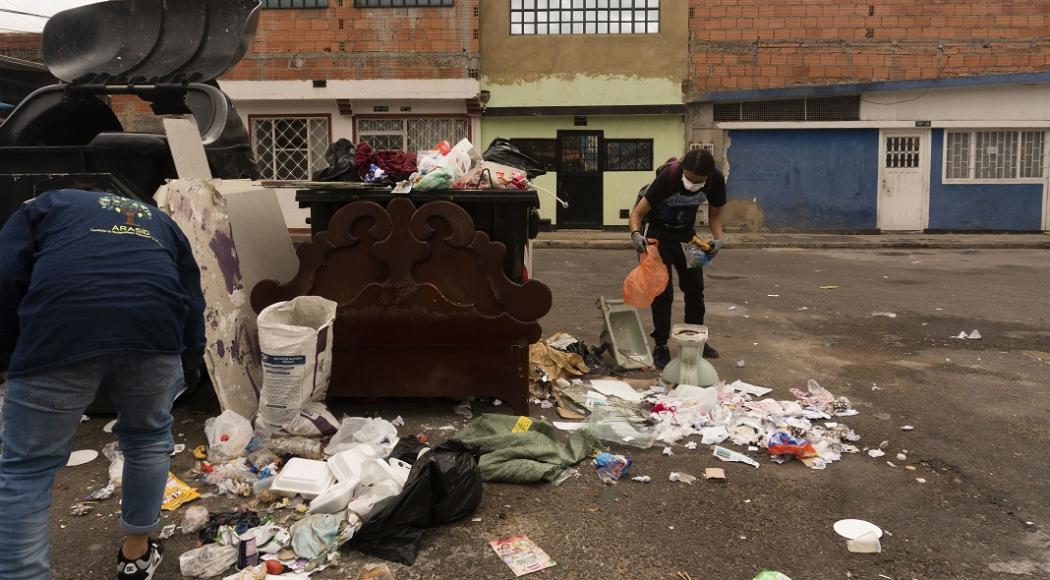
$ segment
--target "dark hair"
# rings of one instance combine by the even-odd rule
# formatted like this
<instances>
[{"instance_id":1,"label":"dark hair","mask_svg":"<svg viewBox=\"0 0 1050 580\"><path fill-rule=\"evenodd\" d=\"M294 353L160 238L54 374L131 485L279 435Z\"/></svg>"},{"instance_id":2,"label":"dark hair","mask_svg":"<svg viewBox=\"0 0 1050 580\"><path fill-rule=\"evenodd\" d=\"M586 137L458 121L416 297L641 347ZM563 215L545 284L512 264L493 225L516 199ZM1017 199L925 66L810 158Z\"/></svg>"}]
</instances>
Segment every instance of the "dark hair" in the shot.
<instances>
[{"instance_id":1,"label":"dark hair","mask_svg":"<svg viewBox=\"0 0 1050 580\"><path fill-rule=\"evenodd\" d=\"M694 149L687 152L682 161L682 168L703 176L709 176L713 174L715 169L715 163L714 158L711 152L707 150L698 149Z\"/></svg>"}]
</instances>

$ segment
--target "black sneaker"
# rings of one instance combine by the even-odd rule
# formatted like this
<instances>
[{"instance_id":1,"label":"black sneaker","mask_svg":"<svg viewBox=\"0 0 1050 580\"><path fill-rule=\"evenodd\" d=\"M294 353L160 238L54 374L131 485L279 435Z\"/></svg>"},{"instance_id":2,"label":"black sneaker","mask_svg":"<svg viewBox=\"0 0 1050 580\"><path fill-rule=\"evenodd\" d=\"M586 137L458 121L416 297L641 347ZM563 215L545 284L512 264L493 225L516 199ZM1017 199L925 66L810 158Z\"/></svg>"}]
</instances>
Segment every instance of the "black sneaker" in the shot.
<instances>
[{"instance_id":1,"label":"black sneaker","mask_svg":"<svg viewBox=\"0 0 1050 580\"><path fill-rule=\"evenodd\" d=\"M663 370L670 361L671 359L669 350L666 345L659 345L654 348L653 355L654 366L659 370Z\"/></svg>"},{"instance_id":2,"label":"black sneaker","mask_svg":"<svg viewBox=\"0 0 1050 580\"><path fill-rule=\"evenodd\" d=\"M709 344L705 343L703 350L703 357L706 358L716 359L720 356L718 351L711 347Z\"/></svg>"},{"instance_id":3,"label":"black sneaker","mask_svg":"<svg viewBox=\"0 0 1050 580\"><path fill-rule=\"evenodd\" d=\"M131 561L124 557L122 550L118 550L117 580L151 580L155 572L160 566L162 559L163 549L160 543L154 540L150 540L148 553L138 559Z\"/></svg>"}]
</instances>

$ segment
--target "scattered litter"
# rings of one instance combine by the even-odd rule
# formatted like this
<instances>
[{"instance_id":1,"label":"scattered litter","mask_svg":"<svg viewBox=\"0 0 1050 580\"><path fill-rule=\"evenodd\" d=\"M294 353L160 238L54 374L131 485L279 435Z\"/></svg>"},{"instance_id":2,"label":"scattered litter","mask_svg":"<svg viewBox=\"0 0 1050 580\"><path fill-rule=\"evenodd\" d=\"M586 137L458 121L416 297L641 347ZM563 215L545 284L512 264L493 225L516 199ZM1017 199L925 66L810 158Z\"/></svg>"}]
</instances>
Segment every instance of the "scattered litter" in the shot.
<instances>
[{"instance_id":1,"label":"scattered litter","mask_svg":"<svg viewBox=\"0 0 1050 580\"><path fill-rule=\"evenodd\" d=\"M569 432L577 430L586 426L586 424L582 422L571 422L553 421L552 424L560 430Z\"/></svg>"},{"instance_id":2,"label":"scattered litter","mask_svg":"<svg viewBox=\"0 0 1050 580\"><path fill-rule=\"evenodd\" d=\"M497 398L493 398L495 399L492 399L492 405L495 407L501 406L503 404L501 400Z\"/></svg>"},{"instance_id":3,"label":"scattered litter","mask_svg":"<svg viewBox=\"0 0 1050 580\"><path fill-rule=\"evenodd\" d=\"M652 479L650 476L635 476L630 479L634 481L642 483L650 483Z\"/></svg>"},{"instance_id":4,"label":"scattered litter","mask_svg":"<svg viewBox=\"0 0 1050 580\"><path fill-rule=\"evenodd\" d=\"M402 416L398 415L391 423L393 426L398 427L404 426L405 422Z\"/></svg>"},{"instance_id":5,"label":"scattered litter","mask_svg":"<svg viewBox=\"0 0 1050 580\"><path fill-rule=\"evenodd\" d=\"M724 469L720 468L706 468L703 475L704 479L726 480L726 478Z\"/></svg>"},{"instance_id":6,"label":"scattered litter","mask_svg":"<svg viewBox=\"0 0 1050 580\"><path fill-rule=\"evenodd\" d=\"M890 461L886 461L886 464L891 467L896 468L897 466L897 465Z\"/></svg>"},{"instance_id":7,"label":"scattered litter","mask_svg":"<svg viewBox=\"0 0 1050 580\"><path fill-rule=\"evenodd\" d=\"M183 534L188 534L195 533L204 528L207 524L209 520L209 511L205 506L199 505L189 506L184 515L180 525Z\"/></svg>"},{"instance_id":8,"label":"scattered litter","mask_svg":"<svg viewBox=\"0 0 1050 580\"><path fill-rule=\"evenodd\" d=\"M967 339L968 335L965 331L961 331L958 335L953 336L952 338L959 339Z\"/></svg>"},{"instance_id":9,"label":"scattered litter","mask_svg":"<svg viewBox=\"0 0 1050 580\"><path fill-rule=\"evenodd\" d=\"M168 524L163 527L159 535L159 539L167 539L173 536L176 530L177 526L174 524Z\"/></svg>"},{"instance_id":10,"label":"scattered litter","mask_svg":"<svg viewBox=\"0 0 1050 580\"><path fill-rule=\"evenodd\" d=\"M876 554L881 553L881 544L879 540L879 536L872 532L869 532L855 539L847 539L847 549L852 553L871 553Z\"/></svg>"},{"instance_id":11,"label":"scattered litter","mask_svg":"<svg viewBox=\"0 0 1050 580\"><path fill-rule=\"evenodd\" d=\"M694 441L690 441L686 443L685 447L690 450L695 450L697 447L697 443Z\"/></svg>"},{"instance_id":12,"label":"scattered litter","mask_svg":"<svg viewBox=\"0 0 1050 580\"><path fill-rule=\"evenodd\" d=\"M744 360L740 360L736 362L736 367L739 368L743 368L746 366L746 362Z\"/></svg>"},{"instance_id":13,"label":"scattered litter","mask_svg":"<svg viewBox=\"0 0 1050 580\"><path fill-rule=\"evenodd\" d=\"M916 481L921 484L925 484L927 481L926 479L922 478L916 478Z\"/></svg>"},{"instance_id":14,"label":"scattered litter","mask_svg":"<svg viewBox=\"0 0 1050 580\"><path fill-rule=\"evenodd\" d=\"M397 580L387 564L366 564L355 578L355 580Z\"/></svg>"},{"instance_id":15,"label":"scattered litter","mask_svg":"<svg viewBox=\"0 0 1050 580\"><path fill-rule=\"evenodd\" d=\"M520 534L503 539L491 541L490 545L499 556L515 574L518 577L557 565L547 554L524 535Z\"/></svg>"},{"instance_id":16,"label":"scattered litter","mask_svg":"<svg viewBox=\"0 0 1050 580\"><path fill-rule=\"evenodd\" d=\"M91 419L90 417L86 415L82 415L81 418L80 422L82 423L90 421Z\"/></svg>"},{"instance_id":17,"label":"scattered litter","mask_svg":"<svg viewBox=\"0 0 1050 580\"><path fill-rule=\"evenodd\" d=\"M896 453L896 458L901 461L906 461L907 459L907 455L903 453L898 453L897 455Z\"/></svg>"},{"instance_id":18,"label":"scattered litter","mask_svg":"<svg viewBox=\"0 0 1050 580\"><path fill-rule=\"evenodd\" d=\"M981 339L982 337L980 333L977 329L975 329L965 338L972 339Z\"/></svg>"},{"instance_id":19,"label":"scattered litter","mask_svg":"<svg viewBox=\"0 0 1050 580\"><path fill-rule=\"evenodd\" d=\"M911 425L905 425L901 427L902 432L903 431L910 431L914 430L914 427Z\"/></svg>"},{"instance_id":20,"label":"scattered litter","mask_svg":"<svg viewBox=\"0 0 1050 580\"><path fill-rule=\"evenodd\" d=\"M175 444L173 450L170 456L174 456L185 451L187 445L179 443L181 444Z\"/></svg>"},{"instance_id":21,"label":"scattered litter","mask_svg":"<svg viewBox=\"0 0 1050 580\"><path fill-rule=\"evenodd\" d=\"M732 462L741 462L752 466L756 468L760 467L759 463L747 456L738 452L719 446L714 446L713 455L723 461Z\"/></svg>"},{"instance_id":22,"label":"scattered litter","mask_svg":"<svg viewBox=\"0 0 1050 580\"><path fill-rule=\"evenodd\" d=\"M615 484L623 475L628 475L632 462L631 458L623 455L616 455L606 452L602 452L595 456L592 462L601 481L606 484Z\"/></svg>"},{"instance_id":23,"label":"scattered litter","mask_svg":"<svg viewBox=\"0 0 1050 580\"><path fill-rule=\"evenodd\" d=\"M880 449L870 449L867 453L870 457L875 458L883 457L887 454Z\"/></svg>"},{"instance_id":24,"label":"scattered litter","mask_svg":"<svg viewBox=\"0 0 1050 580\"><path fill-rule=\"evenodd\" d=\"M843 519L835 522L833 526L834 531L843 537L850 540L859 538L869 533L874 534L877 538L881 538L883 534L883 530L873 523L864 520L856 519Z\"/></svg>"},{"instance_id":25,"label":"scattered litter","mask_svg":"<svg viewBox=\"0 0 1050 580\"><path fill-rule=\"evenodd\" d=\"M345 518L340 514L312 514L306 516L291 526L289 530L291 534L291 544L297 555L307 559L313 559L327 552L329 548L334 542L338 534L341 521Z\"/></svg>"},{"instance_id":26,"label":"scattered litter","mask_svg":"<svg viewBox=\"0 0 1050 580\"><path fill-rule=\"evenodd\" d=\"M95 509L95 505L87 503L78 503L71 507L70 515L78 517L80 516L84 516L91 512Z\"/></svg>"},{"instance_id":27,"label":"scattered litter","mask_svg":"<svg viewBox=\"0 0 1050 580\"><path fill-rule=\"evenodd\" d=\"M910 471L916 471L917 469L917 467L912 465L907 465L909 466L905 466L905 470L906 469Z\"/></svg>"},{"instance_id":28,"label":"scattered litter","mask_svg":"<svg viewBox=\"0 0 1050 580\"><path fill-rule=\"evenodd\" d=\"M86 449L84 450L79 450L71 452L66 464L67 467L74 467L86 464L96 459L99 455L98 451L90 449Z\"/></svg>"},{"instance_id":29,"label":"scattered litter","mask_svg":"<svg viewBox=\"0 0 1050 580\"><path fill-rule=\"evenodd\" d=\"M839 287L839 285L824 285L826 286L821 286L820 289L827 290L831 290L840 288Z\"/></svg>"},{"instance_id":30,"label":"scattered litter","mask_svg":"<svg viewBox=\"0 0 1050 580\"><path fill-rule=\"evenodd\" d=\"M579 473L578 469L571 467L562 471L562 472L550 483L555 486L559 486L571 477L578 477Z\"/></svg>"},{"instance_id":31,"label":"scattered litter","mask_svg":"<svg viewBox=\"0 0 1050 580\"><path fill-rule=\"evenodd\" d=\"M103 426L103 432L108 433L112 433L115 426L117 422L117 419L113 419L107 423Z\"/></svg>"},{"instance_id":32,"label":"scattered litter","mask_svg":"<svg viewBox=\"0 0 1050 580\"><path fill-rule=\"evenodd\" d=\"M673 455L673 451L671 447L665 446L663 449L662 454L665 456L671 456Z\"/></svg>"},{"instance_id":33,"label":"scattered litter","mask_svg":"<svg viewBox=\"0 0 1050 580\"><path fill-rule=\"evenodd\" d=\"M764 396L773 391L772 389L758 386L747 383L740 380L737 380L727 386L734 391L746 394L751 396L760 397Z\"/></svg>"},{"instance_id":34,"label":"scattered litter","mask_svg":"<svg viewBox=\"0 0 1050 580\"><path fill-rule=\"evenodd\" d=\"M207 544L201 547L187 551L179 556L180 573L184 576L206 578L219 575L236 564L237 558L237 548L230 546L224 546L217 544Z\"/></svg>"},{"instance_id":35,"label":"scattered litter","mask_svg":"<svg viewBox=\"0 0 1050 580\"><path fill-rule=\"evenodd\" d=\"M603 395L617 397L624 400L637 403L641 402L643 398L642 394L637 391L626 382L615 380L593 380L589 382L594 389Z\"/></svg>"},{"instance_id":36,"label":"scattered litter","mask_svg":"<svg viewBox=\"0 0 1050 580\"><path fill-rule=\"evenodd\" d=\"M169 472L161 508L168 511L174 511L186 503L190 502L200 497L199 492L179 479L173 474Z\"/></svg>"},{"instance_id":37,"label":"scattered litter","mask_svg":"<svg viewBox=\"0 0 1050 580\"><path fill-rule=\"evenodd\" d=\"M208 453L210 458L214 460L234 459L243 455L247 446L254 434L252 426L248 420L231 410L226 410L217 417L207 419L205 423L205 431L209 444Z\"/></svg>"},{"instance_id":38,"label":"scattered litter","mask_svg":"<svg viewBox=\"0 0 1050 580\"><path fill-rule=\"evenodd\" d=\"M105 486L92 492L88 496L84 497L86 501L100 501L108 499L114 494L116 486L112 483L110 483Z\"/></svg>"},{"instance_id":39,"label":"scattered litter","mask_svg":"<svg viewBox=\"0 0 1050 580\"><path fill-rule=\"evenodd\" d=\"M733 305L732 305L728 307L728 310L731 311L736 310L737 306Z\"/></svg>"},{"instance_id":40,"label":"scattered litter","mask_svg":"<svg viewBox=\"0 0 1050 580\"><path fill-rule=\"evenodd\" d=\"M767 297L780 297L780 295L778 294L767 294Z\"/></svg>"},{"instance_id":41,"label":"scattered litter","mask_svg":"<svg viewBox=\"0 0 1050 580\"><path fill-rule=\"evenodd\" d=\"M457 404L453 409L454 413L465 418L465 419L469 420L473 419L473 414L470 401L464 401Z\"/></svg>"},{"instance_id":42,"label":"scattered litter","mask_svg":"<svg viewBox=\"0 0 1050 580\"><path fill-rule=\"evenodd\" d=\"M669 481L674 482L681 482L686 484L692 486L697 479L696 477L689 474L677 472L671 472L669 475Z\"/></svg>"},{"instance_id":43,"label":"scattered litter","mask_svg":"<svg viewBox=\"0 0 1050 580\"><path fill-rule=\"evenodd\" d=\"M897 317L897 313L892 312L875 311L877 312L872 312L871 317L884 317L893 319Z\"/></svg>"},{"instance_id":44,"label":"scattered litter","mask_svg":"<svg viewBox=\"0 0 1050 580\"><path fill-rule=\"evenodd\" d=\"M763 570L759 574L755 576L753 580L791 580L791 578L777 571Z\"/></svg>"}]
</instances>

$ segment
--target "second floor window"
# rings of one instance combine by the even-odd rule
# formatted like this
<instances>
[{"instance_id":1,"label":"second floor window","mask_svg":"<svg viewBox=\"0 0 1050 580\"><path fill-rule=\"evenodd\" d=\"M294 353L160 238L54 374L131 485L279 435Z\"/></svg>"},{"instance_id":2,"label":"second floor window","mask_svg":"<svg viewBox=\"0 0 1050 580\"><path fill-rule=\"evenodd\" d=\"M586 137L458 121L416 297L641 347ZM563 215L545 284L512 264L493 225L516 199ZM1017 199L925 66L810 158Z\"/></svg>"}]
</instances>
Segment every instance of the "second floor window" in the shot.
<instances>
[{"instance_id":1,"label":"second floor window","mask_svg":"<svg viewBox=\"0 0 1050 580\"><path fill-rule=\"evenodd\" d=\"M511 0L510 23L510 35L620 34L655 34L660 32L660 0Z\"/></svg>"}]
</instances>

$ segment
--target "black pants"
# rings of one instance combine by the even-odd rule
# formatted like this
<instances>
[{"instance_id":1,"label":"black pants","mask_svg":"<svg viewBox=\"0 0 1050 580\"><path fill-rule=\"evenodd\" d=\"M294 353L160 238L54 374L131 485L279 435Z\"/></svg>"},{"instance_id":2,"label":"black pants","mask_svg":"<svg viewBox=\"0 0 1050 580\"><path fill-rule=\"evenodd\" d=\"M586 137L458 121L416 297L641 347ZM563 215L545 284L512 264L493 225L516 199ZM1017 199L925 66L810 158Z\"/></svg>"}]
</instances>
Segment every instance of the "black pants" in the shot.
<instances>
[{"instance_id":1,"label":"black pants","mask_svg":"<svg viewBox=\"0 0 1050 580\"><path fill-rule=\"evenodd\" d=\"M656 298L651 306L655 331L651 334L657 346L666 345L670 335L672 304L674 295L672 269L677 271L678 284L684 295L685 305L685 324L703 324L705 315L704 288L702 268L687 269L684 255L679 240L660 240L659 250L662 260L668 268L669 280L666 290Z\"/></svg>"}]
</instances>

